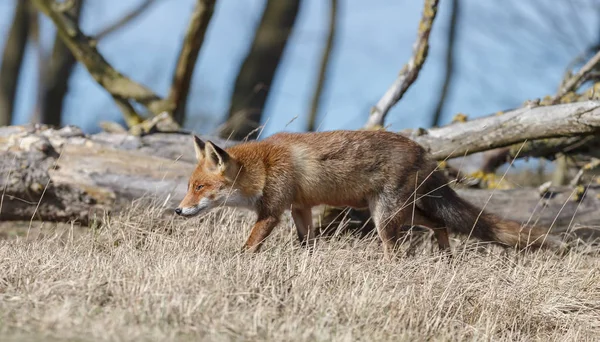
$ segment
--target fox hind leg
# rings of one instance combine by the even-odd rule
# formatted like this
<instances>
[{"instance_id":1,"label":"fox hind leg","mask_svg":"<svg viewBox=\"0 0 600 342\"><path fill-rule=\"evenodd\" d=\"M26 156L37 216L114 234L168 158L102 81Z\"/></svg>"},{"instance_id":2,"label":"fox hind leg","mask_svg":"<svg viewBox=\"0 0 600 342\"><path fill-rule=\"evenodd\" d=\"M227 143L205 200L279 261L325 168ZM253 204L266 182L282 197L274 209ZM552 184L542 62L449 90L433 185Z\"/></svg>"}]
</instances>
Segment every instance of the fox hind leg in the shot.
<instances>
[{"instance_id":1,"label":"fox hind leg","mask_svg":"<svg viewBox=\"0 0 600 342\"><path fill-rule=\"evenodd\" d=\"M315 235L315 229L312 220L312 213L311 208L293 207L291 211L294 222L300 243L304 246L306 245L310 246L314 243Z\"/></svg>"},{"instance_id":2,"label":"fox hind leg","mask_svg":"<svg viewBox=\"0 0 600 342\"><path fill-rule=\"evenodd\" d=\"M448 232L446 227L441 223L436 220L429 218L422 210L415 206L413 213L409 216L407 220L404 224L406 226L420 226L428 228L432 230L437 241L440 251L447 253L449 253L450 249L450 245Z\"/></svg>"},{"instance_id":3,"label":"fox hind leg","mask_svg":"<svg viewBox=\"0 0 600 342\"><path fill-rule=\"evenodd\" d=\"M389 201L389 197L380 196L379 198L369 201L369 207L379 236L382 241L384 250L384 258L391 259L397 255L399 245L408 237L408 231L402 229L403 224L410 218L410 206L407 208L402 208L402 203L397 203L400 201Z\"/></svg>"}]
</instances>

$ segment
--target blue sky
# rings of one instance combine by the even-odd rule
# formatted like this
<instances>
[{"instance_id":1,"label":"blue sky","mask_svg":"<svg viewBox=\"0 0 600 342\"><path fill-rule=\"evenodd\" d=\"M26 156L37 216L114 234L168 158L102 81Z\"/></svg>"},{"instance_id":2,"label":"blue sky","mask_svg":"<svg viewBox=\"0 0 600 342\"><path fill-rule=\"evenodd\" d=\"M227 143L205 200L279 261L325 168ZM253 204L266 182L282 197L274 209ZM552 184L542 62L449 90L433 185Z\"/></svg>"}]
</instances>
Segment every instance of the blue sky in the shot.
<instances>
[{"instance_id":1,"label":"blue sky","mask_svg":"<svg viewBox=\"0 0 600 342\"><path fill-rule=\"evenodd\" d=\"M475 0L463 0L459 29L456 77L441 123L447 123L459 111L475 117L518 106L526 99L554 93L570 60L591 44L600 41L599 0L580 0L576 8L573 1L555 1L552 8L543 0L506 0L500 3ZM410 56L422 7L422 0L375 0L368 2L353 0L340 0L338 37L328 73L328 85L318 120L320 130L360 128L364 123L370 108L386 90ZM252 35L264 6L264 0L219 0L194 75L188 108L189 118L186 127L202 133L211 132L224 119L236 74L252 40ZM195 0L159 1L144 16L99 43L99 50L116 69L162 95L167 94L181 41ZM264 118L265 136L281 130L302 131L305 126L327 24L328 0L304 0L298 20L271 91ZM387 122L393 130L428 125L441 86L449 10L449 1L441 1L439 15L432 31L430 55L418 80L389 114ZM64 117L65 123L80 125L89 131L96 131L98 120L117 120L121 115L106 92L98 86L82 67L78 65L71 79ZM83 31L92 35L141 1L88 0L83 15ZM21 77L16 123L25 123L33 110L37 77L36 50L29 47ZM1 0L0 5L0 47L4 44L16 0ZM50 49L54 30L45 17L42 23L43 46Z\"/></svg>"}]
</instances>

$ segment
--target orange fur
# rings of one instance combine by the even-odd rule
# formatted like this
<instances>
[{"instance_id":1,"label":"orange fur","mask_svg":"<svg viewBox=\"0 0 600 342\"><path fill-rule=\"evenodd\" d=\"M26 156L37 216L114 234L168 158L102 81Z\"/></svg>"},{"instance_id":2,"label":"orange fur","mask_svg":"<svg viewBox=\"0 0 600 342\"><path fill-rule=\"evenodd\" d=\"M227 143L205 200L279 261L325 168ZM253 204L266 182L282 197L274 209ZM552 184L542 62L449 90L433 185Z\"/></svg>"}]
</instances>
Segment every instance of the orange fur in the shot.
<instances>
[{"instance_id":1,"label":"orange fur","mask_svg":"<svg viewBox=\"0 0 600 342\"><path fill-rule=\"evenodd\" d=\"M524 242L522 229L518 224L505 221L486 213L479 215L479 210L461 198L449 187L443 174L436 171L436 163L430 160L424 149L412 140L398 134L382 131L332 131L315 133L279 133L263 140L244 143L223 150L213 144L194 137L198 165L190 178L187 194L176 211L180 215L189 216L198 215L220 205L249 208L257 213L258 217L244 248L256 252L276 225L285 210L291 210L300 241L311 242L315 235L310 209L315 205L345 206L370 209L379 235L384 243L384 252L388 257L402 236L400 226L416 224L433 228L441 250L449 248L447 229L507 245L525 246L534 238L533 247L562 245L556 238L548 236L543 244L539 238L544 233L540 230L525 229L529 237Z\"/></svg>"}]
</instances>

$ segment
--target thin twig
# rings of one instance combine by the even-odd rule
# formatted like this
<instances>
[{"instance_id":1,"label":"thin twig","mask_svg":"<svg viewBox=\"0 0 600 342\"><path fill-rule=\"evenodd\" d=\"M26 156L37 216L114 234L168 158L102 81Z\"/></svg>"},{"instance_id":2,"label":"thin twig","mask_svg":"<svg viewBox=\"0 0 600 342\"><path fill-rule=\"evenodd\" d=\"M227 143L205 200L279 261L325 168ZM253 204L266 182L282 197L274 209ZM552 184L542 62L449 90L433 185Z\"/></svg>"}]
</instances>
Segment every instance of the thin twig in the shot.
<instances>
[{"instance_id":1,"label":"thin twig","mask_svg":"<svg viewBox=\"0 0 600 342\"><path fill-rule=\"evenodd\" d=\"M136 7L114 22L110 24L95 35L95 39L98 40L102 39L125 26L126 25L137 18L153 5L157 0L145 0Z\"/></svg>"}]
</instances>

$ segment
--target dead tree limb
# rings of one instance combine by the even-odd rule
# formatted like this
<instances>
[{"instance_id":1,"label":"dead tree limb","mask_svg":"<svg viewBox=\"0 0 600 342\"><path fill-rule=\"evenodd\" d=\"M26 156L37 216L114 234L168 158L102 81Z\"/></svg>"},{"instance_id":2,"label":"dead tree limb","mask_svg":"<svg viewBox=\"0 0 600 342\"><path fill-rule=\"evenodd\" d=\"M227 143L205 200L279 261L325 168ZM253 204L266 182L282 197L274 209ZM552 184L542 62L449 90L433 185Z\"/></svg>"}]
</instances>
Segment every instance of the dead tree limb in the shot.
<instances>
[{"instance_id":1,"label":"dead tree limb","mask_svg":"<svg viewBox=\"0 0 600 342\"><path fill-rule=\"evenodd\" d=\"M600 101L587 101L581 102L529 108L521 108L498 115L480 118L462 123L455 123L444 127L413 131L406 134L430 151L437 160L456 157L501 147L508 146L530 140L564 137L590 135L600 131Z\"/></svg>"},{"instance_id":2,"label":"dead tree limb","mask_svg":"<svg viewBox=\"0 0 600 342\"><path fill-rule=\"evenodd\" d=\"M71 73L77 61L69 49L57 34L56 36L51 56L45 63L45 67L46 73L40 81L40 91L41 103L36 113L36 117L32 121L56 126L60 126L64 100L68 90L68 86ZM94 37L97 40L104 38L127 24L137 18L153 5L157 0L145 0L136 7L121 18L111 24ZM71 2L70 10L61 12L69 14L77 24L81 13L84 1L82 0L75 0ZM132 107L123 104L122 100L116 100L119 107L123 111L127 113L125 117L132 117L136 115Z\"/></svg>"},{"instance_id":3,"label":"dead tree limb","mask_svg":"<svg viewBox=\"0 0 600 342\"><path fill-rule=\"evenodd\" d=\"M315 131L317 114L320 107L326 81L327 72L331 54L334 44L336 34L338 5L338 0L330 0L330 9L329 22L326 43L324 47L317 80L317 84L314 91L311 103L311 108L309 114L308 127L307 131Z\"/></svg>"},{"instance_id":4,"label":"dead tree limb","mask_svg":"<svg viewBox=\"0 0 600 342\"><path fill-rule=\"evenodd\" d=\"M480 169L485 173L493 173L500 166L516 158L517 154L521 157L542 157L553 160L559 152L564 155L579 155L584 154L589 156L598 157L598 148L600 141L597 136L577 136L575 137L563 137L528 141L524 144L518 144L513 146L490 150L485 152L484 161ZM546 96L543 100L527 101L528 105L532 103L545 106L553 104L581 102L597 98L598 83L594 85L583 94L579 95L575 92L587 81L593 80L594 73L600 62L600 52L595 53L588 61L584 58L598 48L590 48L585 53L578 56L569 64L563 80L556 96ZM563 174L556 177L563 178L567 171L560 168L566 165L563 160L555 171ZM586 62L575 75L572 75L571 70L579 63Z\"/></svg>"},{"instance_id":5,"label":"dead tree limb","mask_svg":"<svg viewBox=\"0 0 600 342\"><path fill-rule=\"evenodd\" d=\"M413 54L409 61L400 72L398 77L378 102L372 109L368 120L364 128L371 129L383 126L385 117L391 108L397 103L412 84L417 78L422 67L427 57L429 46L429 38L437 12L438 4L439 0L424 0L424 7L421 20L419 24L417 41L415 43L413 49Z\"/></svg>"},{"instance_id":6,"label":"dead tree limb","mask_svg":"<svg viewBox=\"0 0 600 342\"><path fill-rule=\"evenodd\" d=\"M65 44L71 51L78 61L83 64L94 79L116 99L120 99L124 101L134 101L143 105L154 115L158 114L164 111L169 111L173 108L168 100L162 99L148 88L126 77L113 68L96 49L95 42L84 34L70 16L66 15L62 12L56 10L53 6L54 1L48 0L31 0L34 5L43 13L50 18L56 27L59 35ZM131 126L142 122L142 117L134 112L124 112L125 117L127 124Z\"/></svg>"},{"instance_id":7,"label":"dead tree limb","mask_svg":"<svg viewBox=\"0 0 600 342\"><path fill-rule=\"evenodd\" d=\"M179 125L183 125L186 111L186 105L192 78L198 55L203 44L205 35L214 10L216 0L197 0L196 6L192 14L188 28L178 59L169 96L169 99L174 106L173 113L173 118Z\"/></svg>"}]
</instances>

